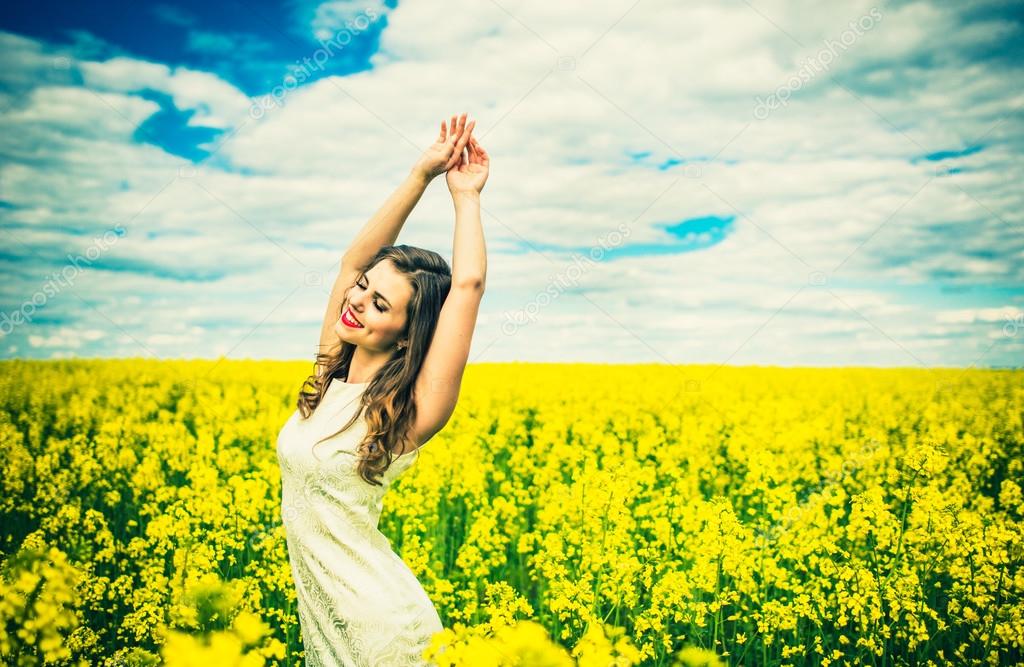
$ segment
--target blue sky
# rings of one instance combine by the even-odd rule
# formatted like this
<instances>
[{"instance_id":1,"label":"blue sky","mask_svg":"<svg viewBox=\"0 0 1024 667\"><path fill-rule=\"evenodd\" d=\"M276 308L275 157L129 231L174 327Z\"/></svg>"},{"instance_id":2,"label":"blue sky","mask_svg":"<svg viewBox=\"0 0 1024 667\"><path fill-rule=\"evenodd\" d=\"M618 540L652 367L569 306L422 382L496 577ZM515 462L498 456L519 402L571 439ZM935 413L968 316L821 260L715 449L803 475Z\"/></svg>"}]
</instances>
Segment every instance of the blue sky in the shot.
<instances>
[{"instance_id":1,"label":"blue sky","mask_svg":"<svg viewBox=\"0 0 1024 667\"><path fill-rule=\"evenodd\" d=\"M851 3L827 8L815 3L628 3L602 5L531 2L427 6L392 2L186 3L54 3L42 11L21 2L0 15L3 172L0 178L0 355L10 357L312 358L337 257L433 139L441 119L468 110L494 162L482 203L489 258L488 283L470 361L522 360L835 366L1019 366L1024 338L1024 218L1020 185L1024 95L1020 91L1024 16L1013 3ZM398 240L451 256L452 208L442 178L432 183Z\"/></svg>"}]
</instances>

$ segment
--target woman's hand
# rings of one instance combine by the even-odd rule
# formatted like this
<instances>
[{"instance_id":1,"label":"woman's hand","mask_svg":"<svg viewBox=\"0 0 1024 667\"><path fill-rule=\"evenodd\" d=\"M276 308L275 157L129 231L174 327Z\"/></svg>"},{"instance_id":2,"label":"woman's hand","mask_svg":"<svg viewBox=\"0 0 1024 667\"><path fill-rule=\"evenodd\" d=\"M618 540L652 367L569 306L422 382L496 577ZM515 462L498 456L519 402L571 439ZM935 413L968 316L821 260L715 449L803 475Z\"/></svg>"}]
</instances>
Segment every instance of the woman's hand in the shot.
<instances>
[{"instance_id":1,"label":"woman's hand","mask_svg":"<svg viewBox=\"0 0 1024 667\"><path fill-rule=\"evenodd\" d=\"M478 196L482 190L489 174L489 157L487 153L472 136L468 136L468 154L460 154L458 163L447 172L446 179L448 186L453 198L460 194L468 193Z\"/></svg>"},{"instance_id":2,"label":"woman's hand","mask_svg":"<svg viewBox=\"0 0 1024 667\"><path fill-rule=\"evenodd\" d=\"M447 171L458 163L460 156L470 137L476 121L471 121L467 127L466 120L467 114L463 113L461 117L452 116L450 128L446 127L445 122L441 121L441 129L437 139L423 154L412 170L421 175L429 181L438 175Z\"/></svg>"}]
</instances>

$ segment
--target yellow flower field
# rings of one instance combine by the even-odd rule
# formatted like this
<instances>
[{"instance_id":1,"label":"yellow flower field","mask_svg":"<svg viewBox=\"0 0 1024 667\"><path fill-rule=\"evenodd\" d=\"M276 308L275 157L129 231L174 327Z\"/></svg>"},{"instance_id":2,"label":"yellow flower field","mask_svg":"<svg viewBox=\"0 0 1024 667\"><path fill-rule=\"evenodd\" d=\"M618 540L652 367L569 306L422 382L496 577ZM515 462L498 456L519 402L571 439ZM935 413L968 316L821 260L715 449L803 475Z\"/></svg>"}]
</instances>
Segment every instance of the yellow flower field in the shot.
<instances>
[{"instance_id":1,"label":"yellow flower field","mask_svg":"<svg viewBox=\"0 0 1024 667\"><path fill-rule=\"evenodd\" d=\"M468 367L457 412L386 496L380 528L426 588L446 625L426 653L439 665L872 665L1020 664L1024 637L1024 522L1024 372L950 369L802 369L640 365L476 364ZM0 663L23 665L301 665L302 646L284 537L275 441L312 363L221 361L90 360L0 362L3 572L0 581Z\"/></svg>"}]
</instances>

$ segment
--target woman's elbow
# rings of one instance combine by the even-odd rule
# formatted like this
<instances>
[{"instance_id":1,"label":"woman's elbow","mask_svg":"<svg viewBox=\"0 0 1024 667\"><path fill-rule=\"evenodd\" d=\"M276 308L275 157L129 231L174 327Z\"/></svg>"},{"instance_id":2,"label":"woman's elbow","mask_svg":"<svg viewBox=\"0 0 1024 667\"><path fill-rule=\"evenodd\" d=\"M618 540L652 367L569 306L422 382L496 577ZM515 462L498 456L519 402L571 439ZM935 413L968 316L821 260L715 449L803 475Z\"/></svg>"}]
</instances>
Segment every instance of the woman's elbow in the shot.
<instances>
[{"instance_id":1,"label":"woman's elbow","mask_svg":"<svg viewBox=\"0 0 1024 667\"><path fill-rule=\"evenodd\" d=\"M484 291L485 285L485 278L482 274L475 276L460 276L452 279L452 287L456 288L476 290L481 292Z\"/></svg>"}]
</instances>

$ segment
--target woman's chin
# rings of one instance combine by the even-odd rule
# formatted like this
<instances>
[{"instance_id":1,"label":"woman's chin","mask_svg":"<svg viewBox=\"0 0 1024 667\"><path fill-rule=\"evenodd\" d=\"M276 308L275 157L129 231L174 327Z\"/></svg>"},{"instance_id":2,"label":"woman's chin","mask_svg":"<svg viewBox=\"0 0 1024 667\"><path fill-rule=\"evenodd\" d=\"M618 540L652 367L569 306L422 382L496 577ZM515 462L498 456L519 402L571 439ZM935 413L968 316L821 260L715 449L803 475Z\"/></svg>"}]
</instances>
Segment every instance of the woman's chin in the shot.
<instances>
[{"instance_id":1,"label":"woman's chin","mask_svg":"<svg viewBox=\"0 0 1024 667\"><path fill-rule=\"evenodd\" d=\"M335 323L333 328L340 341L355 344L355 340L359 340L361 329L351 329L348 327L339 319Z\"/></svg>"}]
</instances>

